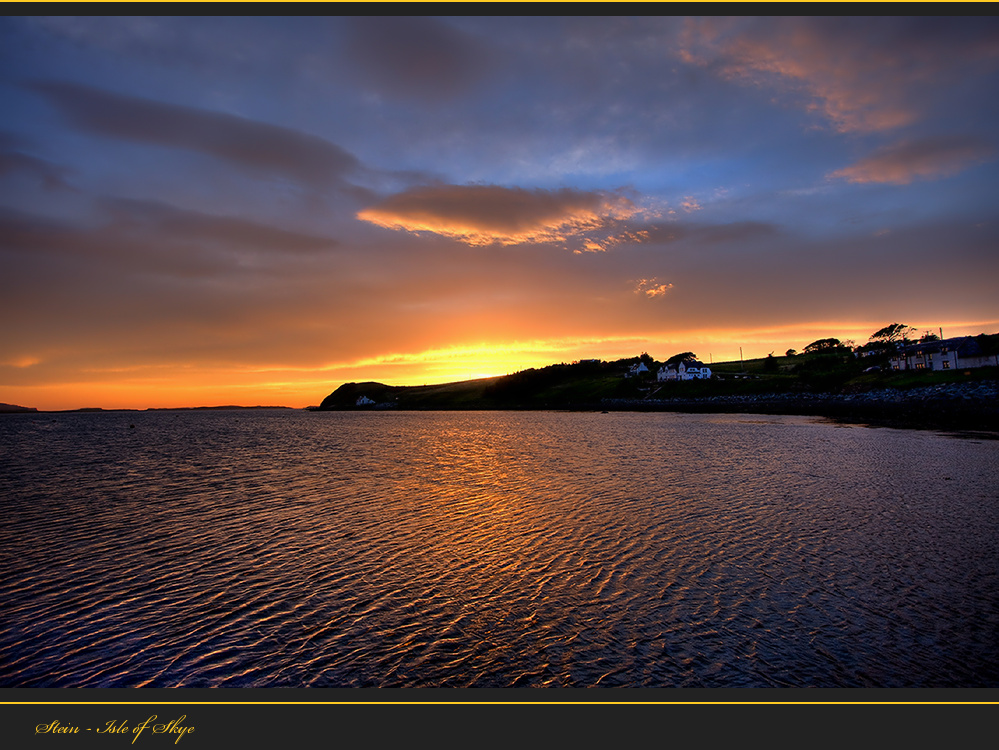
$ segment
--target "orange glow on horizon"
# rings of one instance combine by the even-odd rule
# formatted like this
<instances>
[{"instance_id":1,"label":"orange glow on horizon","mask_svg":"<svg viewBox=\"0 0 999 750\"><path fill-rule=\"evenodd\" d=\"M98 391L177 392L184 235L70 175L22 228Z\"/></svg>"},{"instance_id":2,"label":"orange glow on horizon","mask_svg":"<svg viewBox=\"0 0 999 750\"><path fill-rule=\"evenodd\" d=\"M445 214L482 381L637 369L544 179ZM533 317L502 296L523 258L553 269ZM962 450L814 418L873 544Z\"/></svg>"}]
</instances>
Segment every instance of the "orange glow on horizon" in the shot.
<instances>
[{"instance_id":1,"label":"orange glow on horizon","mask_svg":"<svg viewBox=\"0 0 999 750\"><path fill-rule=\"evenodd\" d=\"M186 364L93 373L94 379L39 384L5 385L0 392L0 402L51 411L85 408L122 409L169 408L234 405L247 406L267 405L300 408L317 404L344 382L378 381L390 385L429 385L504 375L526 369L591 358L609 361L637 356L645 351L660 361L682 351L693 351L704 362L738 361L741 351L745 360L764 357L771 352L780 357L788 348L800 351L814 340L832 337L860 345L887 322L872 322L830 321L752 329L706 329L679 333L643 332L632 336L553 339L466 343L414 352L393 352L356 360L314 366L273 363L253 366L211 367ZM920 335L925 329L937 334L942 326L945 337L999 332L999 321L972 323L951 321L931 326L914 326Z\"/></svg>"}]
</instances>

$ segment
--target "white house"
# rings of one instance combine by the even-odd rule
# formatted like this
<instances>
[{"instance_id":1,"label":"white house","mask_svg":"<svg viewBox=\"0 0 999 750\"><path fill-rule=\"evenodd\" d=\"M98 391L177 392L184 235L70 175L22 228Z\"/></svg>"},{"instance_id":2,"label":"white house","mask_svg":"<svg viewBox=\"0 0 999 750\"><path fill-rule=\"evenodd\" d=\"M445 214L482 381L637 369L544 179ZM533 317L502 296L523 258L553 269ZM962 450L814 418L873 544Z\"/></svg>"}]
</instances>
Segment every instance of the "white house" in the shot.
<instances>
[{"instance_id":1,"label":"white house","mask_svg":"<svg viewBox=\"0 0 999 750\"><path fill-rule=\"evenodd\" d=\"M361 406L374 405L376 402L366 396L361 395L356 401L356 406Z\"/></svg>"},{"instance_id":2,"label":"white house","mask_svg":"<svg viewBox=\"0 0 999 750\"><path fill-rule=\"evenodd\" d=\"M680 364L682 378L687 380L694 379L709 379L712 374L710 368L701 362L696 360Z\"/></svg>"},{"instance_id":3,"label":"white house","mask_svg":"<svg viewBox=\"0 0 999 750\"><path fill-rule=\"evenodd\" d=\"M657 373L657 380L660 382L678 380L679 378L679 374L676 365L664 365Z\"/></svg>"},{"instance_id":4,"label":"white house","mask_svg":"<svg viewBox=\"0 0 999 750\"><path fill-rule=\"evenodd\" d=\"M665 365L657 372L657 380L661 382L665 381L703 379L708 379L712 376L710 368L699 361L695 360L680 361L679 365Z\"/></svg>"},{"instance_id":5,"label":"white house","mask_svg":"<svg viewBox=\"0 0 999 750\"><path fill-rule=\"evenodd\" d=\"M637 376L642 373L646 373L650 371L647 366L643 362L639 362L631 367L628 372L629 377L633 376Z\"/></svg>"}]
</instances>

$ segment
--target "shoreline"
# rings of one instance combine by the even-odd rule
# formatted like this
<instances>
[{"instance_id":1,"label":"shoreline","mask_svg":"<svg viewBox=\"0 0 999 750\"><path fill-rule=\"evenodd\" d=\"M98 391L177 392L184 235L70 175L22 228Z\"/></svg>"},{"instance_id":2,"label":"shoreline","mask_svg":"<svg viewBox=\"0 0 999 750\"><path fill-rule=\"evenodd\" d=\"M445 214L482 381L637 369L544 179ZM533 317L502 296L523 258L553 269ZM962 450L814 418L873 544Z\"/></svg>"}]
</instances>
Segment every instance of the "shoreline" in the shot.
<instances>
[{"instance_id":1,"label":"shoreline","mask_svg":"<svg viewBox=\"0 0 999 750\"><path fill-rule=\"evenodd\" d=\"M921 387L903 390L889 389L850 394L820 393L725 395L690 398L648 399L605 399L600 408L609 411L667 411L685 413L758 413L824 417L847 423L914 429L995 433L999 439L999 404L996 382L974 384Z\"/></svg>"},{"instance_id":2,"label":"shoreline","mask_svg":"<svg viewBox=\"0 0 999 750\"><path fill-rule=\"evenodd\" d=\"M382 403L369 406L326 409L306 406L302 411L496 411L648 412L761 414L823 417L846 423L899 428L971 433L981 433L984 438L999 439L999 381L988 380L975 383L922 386L905 389L888 388L852 393L811 392L743 394L723 394L708 396L660 398L605 398L595 401L531 404L449 404L440 402L423 406ZM34 415L131 412L280 410L300 411L294 407L278 406L228 406L214 406L119 409L86 408L48 411L21 407L4 411L0 414Z\"/></svg>"}]
</instances>

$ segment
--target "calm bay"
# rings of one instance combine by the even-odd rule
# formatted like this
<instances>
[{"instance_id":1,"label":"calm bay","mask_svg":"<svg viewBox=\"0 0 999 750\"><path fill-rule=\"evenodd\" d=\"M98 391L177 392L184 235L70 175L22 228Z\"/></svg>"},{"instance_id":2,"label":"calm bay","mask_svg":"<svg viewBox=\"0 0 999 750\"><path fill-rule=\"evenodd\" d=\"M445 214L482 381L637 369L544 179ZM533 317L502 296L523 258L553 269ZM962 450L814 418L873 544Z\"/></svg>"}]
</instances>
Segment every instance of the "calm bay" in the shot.
<instances>
[{"instance_id":1,"label":"calm bay","mask_svg":"<svg viewBox=\"0 0 999 750\"><path fill-rule=\"evenodd\" d=\"M0 687L999 687L999 441L924 431L844 425L814 417L711 414L523 412L328 412L243 410L20 414L0 418L0 602Z\"/></svg>"}]
</instances>

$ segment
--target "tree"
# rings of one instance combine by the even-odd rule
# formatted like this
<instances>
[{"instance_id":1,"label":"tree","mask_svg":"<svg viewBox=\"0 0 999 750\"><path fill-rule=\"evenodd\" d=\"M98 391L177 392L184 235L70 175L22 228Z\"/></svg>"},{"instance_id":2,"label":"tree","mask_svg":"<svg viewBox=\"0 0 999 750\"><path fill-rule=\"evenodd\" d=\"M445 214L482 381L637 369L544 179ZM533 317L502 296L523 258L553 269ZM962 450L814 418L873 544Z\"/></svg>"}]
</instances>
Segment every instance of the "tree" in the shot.
<instances>
[{"instance_id":1,"label":"tree","mask_svg":"<svg viewBox=\"0 0 999 750\"><path fill-rule=\"evenodd\" d=\"M811 343L804 348L804 353L827 352L835 351L844 347L841 341L835 338L827 338L815 341Z\"/></svg>"},{"instance_id":2,"label":"tree","mask_svg":"<svg viewBox=\"0 0 999 750\"><path fill-rule=\"evenodd\" d=\"M879 353L880 358L886 362L891 354L904 347L907 342L907 338L917 330L914 328L897 322L888 325L872 334L869 339L869 343L864 347L869 353L874 352ZM902 357L903 368L907 368L907 359Z\"/></svg>"},{"instance_id":3,"label":"tree","mask_svg":"<svg viewBox=\"0 0 999 750\"><path fill-rule=\"evenodd\" d=\"M870 342L896 346L900 343L904 345L911 334L915 333L916 329L901 323L892 323L877 331L869 337Z\"/></svg>"},{"instance_id":4,"label":"tree","mask_svg":"<svg viewBox=\"0 0 999 750\"><path fill-rule=\"evenodd\" d=\"M796 356L797 352L796 350L792 348L793 349L788 349L785 353L786 358L787 357L792 357Z\"/></svg>"},{"instance_id":5,"label":"tree","mask_svg":"<svg viewBox=\"0 0 999 750\"><path fill-rule=\"evenodd\" d=\"M692 352L689 351L673 355L664 363L667 365L677 365L681 362L696 360L696 355Z\"/></svg>"}]
</instances>

